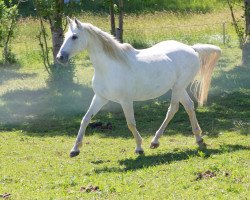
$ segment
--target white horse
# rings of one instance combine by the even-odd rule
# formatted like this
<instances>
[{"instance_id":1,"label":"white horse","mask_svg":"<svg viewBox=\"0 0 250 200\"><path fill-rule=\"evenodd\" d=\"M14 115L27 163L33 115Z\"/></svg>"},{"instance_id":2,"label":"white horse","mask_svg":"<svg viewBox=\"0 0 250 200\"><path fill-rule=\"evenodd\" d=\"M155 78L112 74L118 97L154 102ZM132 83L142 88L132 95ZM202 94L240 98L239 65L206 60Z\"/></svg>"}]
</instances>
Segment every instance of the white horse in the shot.
<instances>
[{"instance_id":1,"label":"white horse","mask_svg":"<svg viewBox=\"0 0 250 200\"><path fill-rule=\"evenodd\" d=\"M69 29L65 36L64 42L57 56L58 61L62 63L67 63L69 59L85 49L87 50L94 68L94 75L92 80L92 84L95 94L88 110L81 122L80 128L74 145L70 153L70 157L76 156L80 153L79 149L82 145L82 140L87 126L96 113L110 100L121 104L123 110L125 115L128 127L134 136L136 141L136 146L135 153L141 154L145 152L142 147L142 138L136 128L133 106L133 101L142 101L159 97L171 89L172 93L171 102L165 119L155 135L151 143L151 148L157 148L159 145L159 139L170 121L178 110L180 102L183 105L189 116L192 127L193 134L195 135L197 144L201 147L205 145L201 136L202 131L197 121L194 109L194 104L186 91L188 85L196 80L199 84L195 91L199 104L203 105L207 99L208 91L211 80L212 71L221 54L221 49L217 46L205 44L197 44L193 46L189 46L176 41L167 41L161 42L147 49L138 50L127 44L121 44L109 34L90 24L86 23L81 23L78 19L72 20L68 17Z\"/></svg>"}]
</instances>

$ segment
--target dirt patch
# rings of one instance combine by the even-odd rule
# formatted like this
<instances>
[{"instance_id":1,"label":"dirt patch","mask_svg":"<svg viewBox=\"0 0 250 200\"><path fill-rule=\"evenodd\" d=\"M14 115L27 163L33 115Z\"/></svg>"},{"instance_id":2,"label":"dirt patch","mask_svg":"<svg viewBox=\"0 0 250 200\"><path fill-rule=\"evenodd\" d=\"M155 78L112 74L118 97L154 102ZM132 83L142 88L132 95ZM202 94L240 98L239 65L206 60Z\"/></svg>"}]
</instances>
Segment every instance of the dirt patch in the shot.
<instances>
[{"instance_id":1,"label":"dirt patch","mask_svg":"<svg viewBox=\"0 0 250 200\"><path fill-rule=\"evenodd\" d=\"M231 176L231 173L227 171L223 173L225 174L224 175L227 177Z\"/></svg>"},{"instance_id":2,"label":"dirt patch","mask_svg":"<svg viewBox=\"0 0 250 200\"><path fill-rule=\"evenodd\" d=\"M200 172L198 173L195 179L195 180L199 181L197 180L212 178L216 176L216 173L212 171L208 170L202 173L203 172Z\"/></svg>"},{"instance_id":3,"label":"dirt patch","mask_svg":"<svg viewBox=\"0 0 250 200\"><path fill-rule=\"evenodd\" d=\"M92 161L89 163L96 164L101 164L110 162L110 160L102 161L104 160L95 160L97 161Z\"/></svg>"},{"instance_id":4,"label":"dirt patch","mask_svg":"<svg viewBox=\"0 0 250 200\"><path fill-rule=\"evenodd\" d=\"M86 187L82 186L80 189L80 192L87 192L88 193L92 192L96 192L100 191L99 186L96 186L90 185Z\"/></svg>"},{"instance_id":5,"label":"dirt patch","mask_svg":"<svg viewBox=\"0 0 250 200\"><path fill-rule=\"evenodd\" d=\"M122 149L121 148L120 153L125 153L126 151L126 149Z\"/></svg>"},{"instance_id":6,"label":"dirt patch","mask_svg":"<svg viewBox=\"0 0 250 200\"><path fill-rule=\"evenodd\" d=\"M5 194L0 194L0 198L6 199L11 197L11 194L9 193L3 193Z\"/></svg>"},{"instance_id":7,"label":"dirt patch","mask_svg":"<svg viewBox=\"0 0 250 200\"><path fill-rule=\"evenodd\" d=\"M112 128L113 128L111 123L109 122L106 124L101 123L103 122L92 122L94 123L90 123L89 125L92 129L105 130L112 130Z\"/></svg>"}]
</instances>

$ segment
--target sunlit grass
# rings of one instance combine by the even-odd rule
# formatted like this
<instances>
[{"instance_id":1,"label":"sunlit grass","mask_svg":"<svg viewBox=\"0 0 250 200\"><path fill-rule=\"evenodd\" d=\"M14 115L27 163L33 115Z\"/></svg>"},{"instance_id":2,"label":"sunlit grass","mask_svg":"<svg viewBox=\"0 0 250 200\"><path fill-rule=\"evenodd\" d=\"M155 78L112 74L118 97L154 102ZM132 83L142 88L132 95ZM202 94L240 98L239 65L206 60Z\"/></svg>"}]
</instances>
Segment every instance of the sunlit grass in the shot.
<instances>
[{"instance_id":1,"label":"sunlit grass","mask_svg":"<svg viewBox=\"0 0 250 200\"><path fill-rule=\"evenodd\" d=\"M245 199L249 194L249 166L247 162L250 158L248 143L243 136L235 132L222 134L219 138L206 140L211 145L207 151L198 151L193 144L193 138L176 135L162 138L162 147L156 150L146 149L146 156L139 157L133 154L134 140L126 138L103 138L98 136L87 136L84 143L84 147L79 157L71 160L68 156L68 151L73 141L72 137L61 136L47 137L39 137L27 136L25 132L7 132L1 133L0 142L1 160L0 194L9 193L13 199L137 199L156 199L160 197L164 199L187 199L191 198L202 199L206 198L211 199L217 198L224 199ZM199 179L197 175L208 170L214 172L215 176L211 178L205 178ZM99 187L98 191L87 192L80 189L90 185ZM144 144L149 145L150 139L145 138Z\"/></svg>"}]
</instances>

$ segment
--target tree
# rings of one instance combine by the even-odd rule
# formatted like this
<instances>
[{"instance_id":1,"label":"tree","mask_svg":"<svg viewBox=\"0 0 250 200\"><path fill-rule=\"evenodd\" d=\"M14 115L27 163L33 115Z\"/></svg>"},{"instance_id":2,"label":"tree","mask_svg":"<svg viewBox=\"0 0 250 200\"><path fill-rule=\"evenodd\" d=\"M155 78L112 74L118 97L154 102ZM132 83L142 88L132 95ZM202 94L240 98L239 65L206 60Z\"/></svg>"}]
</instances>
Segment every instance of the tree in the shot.
<instances>
[{"instance_id":1,"label":"tree","mask_svg":"<svg viewBox=\"0 0 250 200\"><path fill-rule=\"evenodd\" d=\"M116 34L115 18L115 16L114 4L113 0L109 0L109 5L110 19L111 30L111 34L115 36Z\"/></svg>"},{"instance_id":2,"label":"tree","mask_svg":"<svg viewBox=\"0 0 250 200\"><path fill-rule=\"evenodd\" d=\"M244 16L242 16L244 20L244 26L241 25L240 21L236 19L234 12L234 7L232 6L236 3L232 0L227 0L228 5L231 12L233 23L234 26L239 39L240 47L242 50L242 64L245 66L249 66L250 68L250 0L244 0L244 6L241 7L244 9Z\"/></svg>"},{"instance_id":3,"label":"tree","mask_svg":"<svg viewBox=\"0 0 250 200\"><path fill-rule=\"evenodd\" d=\"M64 0L55 0L55 7L53 15L49 18L50 26L52 36L52 40L53 58L55 64L56 62L56 57L63 42L64 37L63 32L63 27L62 20L63 22L62 16L63 18L64 4Z\"/></svg>"},{"instance_id":4,"label":"tree","mask_svg":"<svg viewBox=\"0 0 250 200\"><path fill-rule=\"evenodd\" d=\"M34 4L38 18L39 18L41 27L41 32L39 36L43 37L43 41L41 38L39 39L41 47L42 47L43 51L46 51L42 54L47 56L46 61L48 66L50 66L50 64L48 56L48 51L46 37L47 36L45 30L43 23L44 25L44 20L48 20L50 27L52 39L52 46L53 64L57 64L56 57L56 56L63 42L63 23L62 25L64 10L64 0L42 1L44 0L34 0ZM43 47L42 41L45 43Z\"/></svg>"},{"instance_id":5,"label":"tree","mask_svg":"<svg viewBox=\"0 0 250 200\"><path fill-rule=\"evenodd\" d=\"M3 59L3 63L5 64L12 63L16 62L15 55L11 52L11 48L10 46L11 40L14 36L14 28L15 30L18 14L18 5L19 5L21 1L19 0L18 3L15 4L10 1L9 0L8 5L6 5L4 0L0 0L0 46L3 47L3 53L2 51Z\"/></svg>"},{"instance_id":6,"label":"tree","mask_svg":"<svg viewBox=\"0 0 250 200\"><path fill-rule=\"evenodd\" d=\"M123 42L123 25L124 9L124 2L123 0L119 0L119 25L117 29L116 38L121 42Z\"/></svg>"},{"instance_id":7,"label":"tree","mask_svg":"<svg viewBox=\"0 0 250 200\"><path fill-rule=\"evenodd\" d=\"M243 44L242 51L242 58L243 64L249 67L250 67L250 0L245 0L244 3L244 7L245 23L245 40Z\"/></svg>"},{"instance_id":8,"label":"tree","mask_svg":"<svg viewBox=\"0 0 250 200\"><path fill-rule=\"evenodd\" d=\"M75 9L81 2L77 1L71 1L64 4L64 0L33 0L34 6L36 10L36 15L40 22L40 31L38 37L39 42L42 52L42 57L44 65L46 69L50 76L47 82L49 84L57 89L63 85L71 85L73 82L74 72L74 68L71 63L67 68L63 67L60 67L60 65L57 61L56 56L59 51L64 39L64 29L66 24L63 23L63 18L66 18L66 15L70 15ZM48 44L48 34L45 27L46 22L49 24L52 41L52 45ZM52 46L52 53L49 47Z\"/></svg>"},{"instance_id":9,"label":"tree","mask_svg":"<svg viewBox=\"0 0 250 200\"><path fill-rule=\"evenodd\" d=\"M114 0L108 0L107 2L109 3L110 19L111 30L111 34L115 36L118 41L123 42L123 26L124 8L124 1L122 0L118 0L118 7L117 9L117 4L114 3ZM119 14L118 19L118 26L116 29L115 20L115 12L117 12L117 10Z\"/></svg>"}]
</instances>

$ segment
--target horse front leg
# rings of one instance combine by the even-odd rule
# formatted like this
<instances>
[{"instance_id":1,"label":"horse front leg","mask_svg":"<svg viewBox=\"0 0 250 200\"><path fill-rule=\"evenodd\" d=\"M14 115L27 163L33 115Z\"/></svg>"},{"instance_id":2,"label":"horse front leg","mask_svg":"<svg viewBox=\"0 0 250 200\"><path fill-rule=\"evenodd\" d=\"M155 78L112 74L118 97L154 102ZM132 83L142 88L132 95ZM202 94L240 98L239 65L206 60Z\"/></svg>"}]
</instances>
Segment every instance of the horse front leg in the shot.
<instances>
[{"instance_id":1,"label":"horse front leg","mask_svg":"<svg viewBox=\"0 0 250 200\"><path fill-rule=\"evenodd\" d=\"M139 133L136 128L136 124L134 116L133 102L128 102L130 103L125 102L127 103L122 103L121 105L124 112L127 123L129 129L132 133L136 141L136 145L135 152L137 154L143 154L144 152L143 148L142 147L142 138L140 134Z\"/></svg>"},{"instance_id":2,"label":"horse front leg","mask_svg":"<svg viewBox=\"0 0 250 200\"><path fill-rule=\"evenodd\" d=\"M70 157L74 157L78 155L79 155L80 151L79 149L82 145L82 140L84 136L86 129L90 121L105 104L109 101L97 95L95 95L92 100L91 104L88 110L82 120L81 123L75 143L70 153Z\"/></svg>"}]
</instances>

